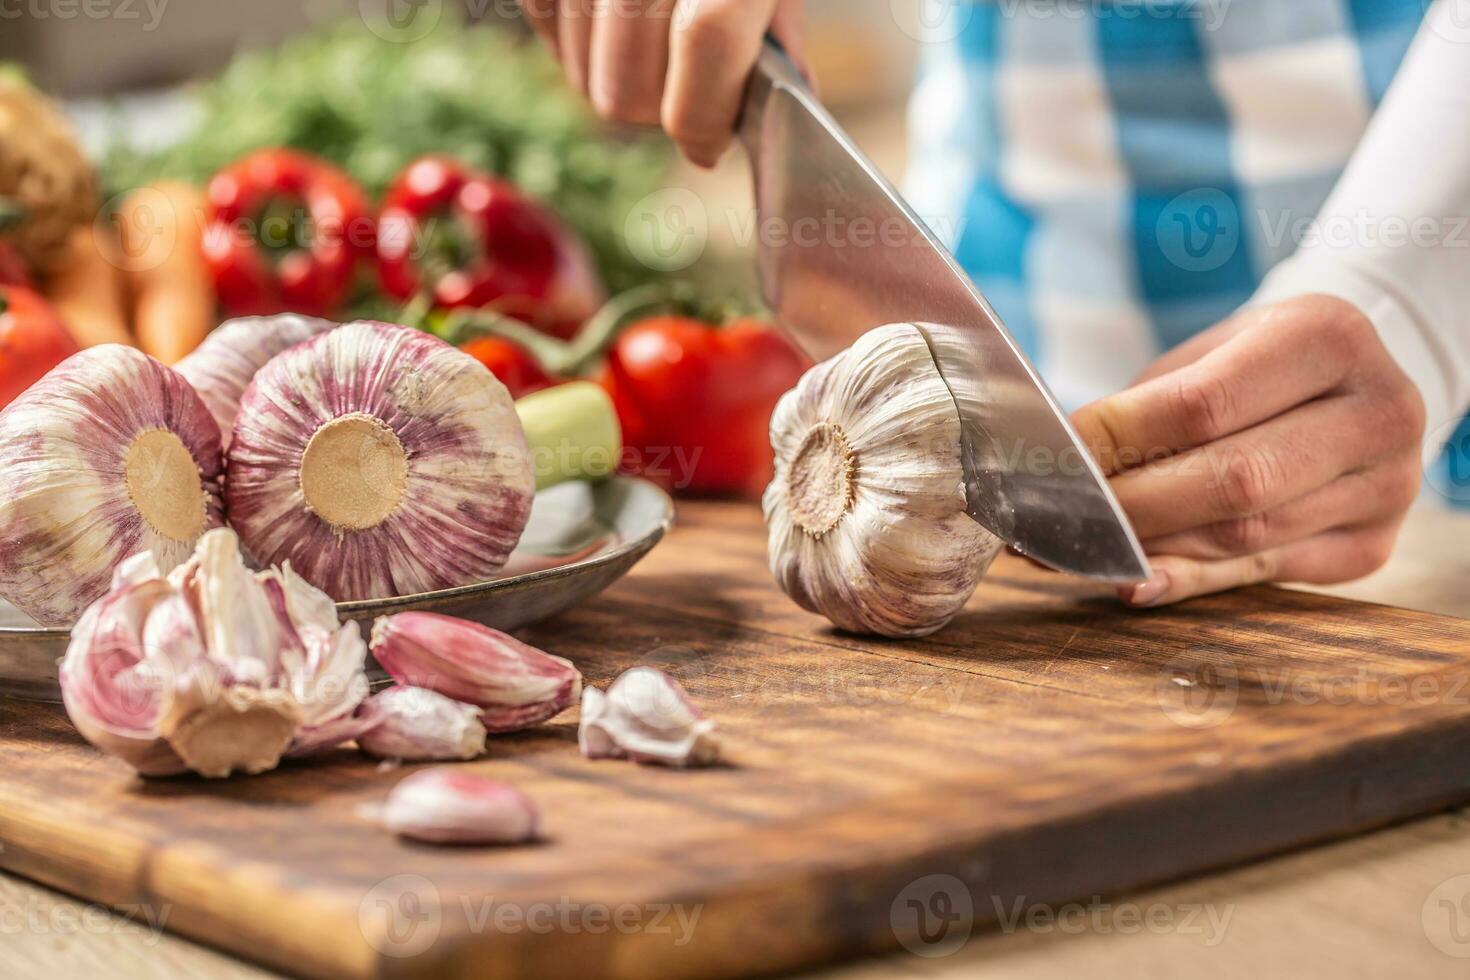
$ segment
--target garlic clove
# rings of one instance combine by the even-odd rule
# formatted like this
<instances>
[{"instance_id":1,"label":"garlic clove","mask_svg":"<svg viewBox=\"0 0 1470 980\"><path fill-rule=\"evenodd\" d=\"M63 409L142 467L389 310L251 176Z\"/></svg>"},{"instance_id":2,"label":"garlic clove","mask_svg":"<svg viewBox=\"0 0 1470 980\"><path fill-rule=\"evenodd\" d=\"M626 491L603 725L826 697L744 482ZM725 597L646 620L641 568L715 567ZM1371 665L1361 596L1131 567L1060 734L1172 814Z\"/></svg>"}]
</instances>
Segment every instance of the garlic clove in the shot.
<instances>
[{"instance_id":1,"label":"garlic clove","mask_svg":"<svg viewBox=\"0 0 1470 980\"><path fill-rule=\"evenodd\" d=\"M339 601L418 593L488 579L503 565L528 520L534 485L530 455L512 402L503 385L476 359L421 331L382 323L356 322L325 333L283 352L260 369L243 397L227 459L226 497L231 519L249 552L264 563L290 563L299 575Z\"/></svg>"},{"instance_id":2,"label":"garlic clove","mask_svg":"<svg viewBox=\"0 0 1470 980\"><path fill-rule=\"evenodd\" d=\"M333 601L294 573L289 564L265 570L255 576L265 589L288 640L281 652L283 670L290 679L292 690L303 711L303 727L292 747L292 755L329 748L356 738L358 722L351 721L358 706L370 693L364 669L366 646L356 622L339 622Z\"/></svg>"},{"instance_id":3,"label":"garlic clove","mask_svg":"<svg viewBox=\"0 0 1470 980\"><path fill-rule=\"evenodd\" d=\"M119 345L99 345L68 358L0 412L0 539L8 543L0 567L0 595L45 626L72 625L90 603L108 591L115 570L125 558L146 551L165 572L187 558L202 532L221 523L219 431L206 408L182 377L140 351Z\"/></svg>"},{"instance_id":4,"label":"garlic clove","mask_svg":"<svg viewBox=\"0 0 1470 980\"><path fill-rule=\"evenodd\" d=\"M363 704L362 713L370 727L356 740L366 753L375 757L411 761L472 759L483 753L487 732L478 717L479 709L423 688L393 686L371 697Z\"/></svg>"},{"instance_id":5,"label":"garlic clove","mask_svg":"<svg viewBox=\"0 0 1470 980\"><path fill-rule=\"evenodd\" d=\"M219 426L224 447L228 447L243 394L260 368L282 351L339 325L331 321L289 314L240 318L227 321L211 332L197 348L174 365L174 369L191 384Z\"/></svg>"},{"instance_id":6,"label":"garlic clove","mask_svg":"<svg viewBox=\"0 0 1470 980\"><path fill-rule=\"evenodd\" d=\"M158 722L171 706L173 671L161 668L157 659L146 655L153 648L143 639L150 613L171 594L165 582L157 580L125 583L87 609L74 628L59 673L63 702L72 721L86 740L103 751L120 758L144 775L161 776L182 773L187 767L158 732Z\"/></svg>"},{"instance_id":7,"label":"garlic clove","mask_svg":"<svg viewBox=\"0 0 1470 980\"><path fill-rule=\"evenodd\" d=\"M540 816L535 804L521 791L510 785L446 767L437 767L413 773L396 784L379 813L379 819L388 830L405 837L426 842L449 844L511 844L534 840L539 834Z\"/></svg>"},{"instance_id":8,"label":"garlic clove","mask_svg":"<svg viewBox=\"0 0 1470 980\"><path fill-rule=\"evenodd\" d=\"M262 588L240 554L238 537L231 528L218 528L202 536L192 557L169 574L168 582L188 598L197 616L199 627L213 659L230 664L234 678L261 686L277 678L280 652L286 637L266 590Z\"/></svg>"},{"instance_id":9,"label":"garlic clove","mask_svg":"<svg viewBox=\"0 0 1470 980\"><path fill-rule=\"evenodd\" d=\"M357 740L374 725L374 720L357 714L346 714L314 725L304 724L298 729L284 756L294 758L311 756L335 749Z\"/></svg>"},{"instance_id":10,"label":"garlic clove","mask_svg":"<svg viewBox=\"0 0 1470 980\"><path fill-rule=\"evenodd\" d=\"M583 756L590 759L626 758L626 754L617 746L605 722L609 709L606 696L602 691L590 686L583 691L578 734L579 749Z\"/></svg>"},{"instance_id":11,"label":"garlic clove","mask_svg":"<svg viewBox=\"0 0 1470 980\"><path fill-rule=\"evenodd\" d=\"M408 612L377 619L371 632L370 649L377 662L400 684L433 690L455 700L480 707L482 723L490 734L511 732L544 722L575 704L582 693L582 674L567 660L544 653L504 633L476 623L428 612Z\"/></svg>"},{"instance_id":12,"label":"garlic clove","mask_svg":"<svg viewBox=\"0 0 1470 980\"><path fill-rule=\"evenodd\" d=\"M584 692L579 730L579 747L586 758L628 758L638 762L680 766L704 766L717 761L720 747L714 732L714 723L700 714L677 681L655 668L637 667L624 672L604 694L590 687Z\"/></svg>"},{"instance_id":13,"label":"garlic clove","mask_svg":"<svg viewBox=\"0 0 1470 980\"><path fill-rule=\"evenodd\" d=\"M770 566L778 585L801 607L820 614L842 629L894 637L923 636L942 628L962 608L1001 548L1001 541L966 515L958 411L921 332L911 324L894 324L870 330L845 351L813 368L778 402L770 425L776 472L763 497Z\"/></svg>"}]
</instances>

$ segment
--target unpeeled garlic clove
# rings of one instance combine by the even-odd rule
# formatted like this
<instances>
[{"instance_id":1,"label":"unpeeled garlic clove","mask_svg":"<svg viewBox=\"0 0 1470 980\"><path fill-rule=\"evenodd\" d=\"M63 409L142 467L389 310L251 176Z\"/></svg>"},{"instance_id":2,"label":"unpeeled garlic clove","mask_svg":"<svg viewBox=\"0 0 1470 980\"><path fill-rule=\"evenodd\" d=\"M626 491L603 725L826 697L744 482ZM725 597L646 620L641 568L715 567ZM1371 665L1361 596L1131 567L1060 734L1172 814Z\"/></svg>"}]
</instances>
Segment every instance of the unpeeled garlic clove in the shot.
<instances>
[{"instance_id":1,"label":"unpeeled garlic clove","mask_svg":"<svg viewBox=\"0 0 1470 980\"><path fill-rule=\"evenodd\" d=\"M60 686L67 713L86 740L103 751L122 759L143 775L162 776L185 772L187 767L157 729L171 704L173 671L156 657L148 657L143 635L150 613L170 592L163 580L132 582L122 580L118 588L88 608L73 630L67 654L60 664Z\"/></svg>"},{"instance_id":2,"label":"unpeeled garlic clove","mask_svg":"<svg viewBox=\"0 0 1470 980\"><path fill-rule=\"evenodd\" d=\"M370 697L362 706L361 713L368 727L357 739L359 745L367 754L380 758L413 761L472 759L483 753L487 732L478 717L479 709L424 688L394 686Z\"/></svg>"},{"instance_id":3,"label":"unpeeled garlic clove","mask_svg":"<svg viewBox=\"0 0 1470 980\"><path fill-rule=\"evenodd\" d=\"M847 350L813 367L777 404L770 425L776 472L763 497L770 567L778 585L801 607L821 614L841 629L894 637L924 636L941 628L962 608L1001 549L1001 541L968 516L960 445L961 426L955 398L940 374L925 336L913 324L894 324L867 331Z\"/></svg>"},{"instance_id":4,"label":"unpeeled garlic clove","mask_svg":"<svg viewBox=\"0 0 1470 980\"><path fill-rule=\"evenodd\" d=\"M434 843L457 844L510 844L534 840L539 833L540 817L535 804L521 791L510 785L446 767L438 767L416 772L401 780L390 793L378 816L387 829L404 837Z\"/></svg>"},{"instance_id":5,"label":"unpeeled garlic clove","mask_svg":"<svg viewBox=\"0 0 1470 980\"><path fill-rule=\"evenodd\" d=\"M576 703L581 694L582 674L567 660L544 653L504 633L476 623L428 612L408 612L377 619L371 632L370 649L377 662L400 684L432 690L481 709L480 719L490 734L511 732L544 722Z\"/></svg>"},{"instance_id":6,"label":"unpeeled garlic clove","mask_svg":"<svg viewBox=\"0 0 1470 980\"><path fill-rule=\"evenodd\" d=\"M720 753L713 722L703 716L674 679L654 668L636 667L625 672L603 693L589 686L583 696L578 745L586 758L627 758L638 762L680 766L712 765Z\"/></svg>"},{"instance_id":7,"label":"unpeeled garlic clove","mask_svg":"<svg viewBox=\"0 0 1470 980\"><path fill-rule=\"evenodd\" d=\"M335 322L291 314L238 318L227 321L209 333L196 349L176 363L173 368L191 384L219 426L223 447L228 447L242 397L257 371L276 355L297 344L338 326Z\"/></svg>"},{"instance_id":8,"label":"unpeeled garlic clove","mask_svg":"<svg viewBox=\"0 0 1470 980\"><path fill-rule=\"evenodd\" d=\"M203 531L221 524L219 430L205 406L181 376L134 348L109 344L87 349L65 360L0 412L0 540L7 545L0 566L0 595L45 626L72 626L85 608L108 591L114 571L125 558L147 551L164 573L186 559Z\"/></svg>"}]
</instances>

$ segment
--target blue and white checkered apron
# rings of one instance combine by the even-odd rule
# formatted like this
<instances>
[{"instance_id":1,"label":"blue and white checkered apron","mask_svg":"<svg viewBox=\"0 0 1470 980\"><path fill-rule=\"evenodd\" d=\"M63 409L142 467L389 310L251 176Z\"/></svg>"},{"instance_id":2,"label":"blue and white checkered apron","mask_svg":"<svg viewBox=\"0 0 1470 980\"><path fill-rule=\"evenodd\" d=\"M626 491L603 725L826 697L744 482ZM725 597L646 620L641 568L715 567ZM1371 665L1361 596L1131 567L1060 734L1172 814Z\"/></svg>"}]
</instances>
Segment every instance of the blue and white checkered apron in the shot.
<instances>
[{"instance_id":1,"label":"blue and white checkered apron","mask_svg":"<svg viewBox=\"0 0 1470 980\"><path fill-rule=\"evenodd\" d=\"M1427 0L931 0L922 19L927 35L911 110L910 201L945 238L1069 410L1121 389L1158 354L1229 315L1252 296L1268 269L1291 253L1303 226L1318 213L1385 92L1421 21ZM1463 450L1442 465L1455 464L1470 503L1470 425L1452 445Z\"/></svg>"}]
</instances>

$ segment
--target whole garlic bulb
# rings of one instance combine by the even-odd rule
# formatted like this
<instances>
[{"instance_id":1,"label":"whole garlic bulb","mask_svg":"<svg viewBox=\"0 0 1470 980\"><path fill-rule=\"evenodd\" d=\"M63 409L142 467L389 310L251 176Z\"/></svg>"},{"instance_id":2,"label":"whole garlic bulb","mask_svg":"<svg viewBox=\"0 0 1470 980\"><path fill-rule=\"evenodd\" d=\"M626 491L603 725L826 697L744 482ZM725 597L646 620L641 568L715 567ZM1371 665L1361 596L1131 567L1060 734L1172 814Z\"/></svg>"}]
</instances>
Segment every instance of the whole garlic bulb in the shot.
<instances>
[{"instance_id":1,"label":"whole garlic bulb","mask_svg":"<svg viewBox=\"0 0 1470 980\"><path fill-rule=\"evenodd\" d=\"M286 350L262 367L243 396L227 458L226 507L246 549L262 563L289 563L309 582L341 601L417 593L485 580L504 564L528 521L535 483L529 450L515 408L505 387L476 359L420 331L382 323L358 321Z\"/></svg>"},{"instance_id":2,"label":"whole garlic bulb","mask_svg":"<svg viewBox=\"0 0 1470 980\"><path fill-rule=\"evenodd\" d=\"M71 625L88 605L107 592L114 570L125 557L146 550L165 573L188 557L201 533L221 524L219 432L207 409L181 376L134 348L103 344L80 352L60 364L0 413L0 589L2 596L45 626Z\"/></svg>"},{"instance_id":3,"label":"whole garlic bulb","mask_svg":"<svg viewBox=\"0 0 1470 980\"><path fill-rule=\"evenodd\" d=\"M228 447L243 394L259 369L275 356L288 348L338 326L335 322L291 314L239 318L227 321L211 332L197 348L174 365L174 369L192 385L219 425L223 447Z\"/></svg>"},{"instance_id":4,"label":"whole garlic bulb","mask_svg":"<svg viewBox=\"0 0 1470 980\"><path fill-rule=\"evenodd\" d=\"M942 379L923 335L912 324L893 324L869 331L847 350L813 367L778 403L770 425L776 472L763 497L770 567L780 587L803 608L821 614L843 630L895 637L925 636L944 626L963 606L1000 549L1002 542L967 516L960 448L960 421L953 397Z\"/></svg>"}]
</instances>

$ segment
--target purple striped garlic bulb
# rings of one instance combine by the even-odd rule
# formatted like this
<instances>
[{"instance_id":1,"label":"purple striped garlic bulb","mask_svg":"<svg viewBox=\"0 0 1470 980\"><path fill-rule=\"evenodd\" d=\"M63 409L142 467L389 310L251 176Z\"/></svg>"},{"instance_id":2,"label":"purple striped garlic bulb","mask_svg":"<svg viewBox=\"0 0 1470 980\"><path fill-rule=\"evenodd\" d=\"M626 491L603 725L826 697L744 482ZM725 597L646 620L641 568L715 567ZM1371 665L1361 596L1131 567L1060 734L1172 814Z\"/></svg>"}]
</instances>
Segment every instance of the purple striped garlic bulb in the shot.
<instances>
[{"instance_id":1,"label":"purple striped garlic bulb","mask_svg":"<svg viewBox=\"0 0 1470 980\"><path fill-rule=\"evenodd\" d=\"M763 496L770 568L779 586L801 607L824 616L840 629L893 637L923 636L937 631L961 610L1001 548L1000 540L967 516L961 449L961 423L953 394L940 374L924 335L913 324L893 324L871 329L846 350L810 369L778 402L770 424L776 471Z\"/></svg>"},{"instance_id":2,"label":"purple striped garlic bulb","mask_svg":"<svg viewBox=\"0 0 1470 980\"><path fill-rule=\"evenodd\" d=\"M202 533L222 523L219 487L221 468L219 430L202 401L180 375L134 348L103 344L81 352L61 363L0 413L0 595L45 626L72 625L86 607L107 592L115 570L128 556L146 551L165 573L187 558Z\"/></svg>"},{"instance_id":3,"label":"purple striped garlic bulb","mask_svg":"<svg viewBox=\"0 0 1470 980\"><path fill-rule=\"evenodd\" d=\"M228 447L242 396L257 372L271 359L288 348L338 326L336 322L290 314L281 315L239 318L225 322L207 336L200 346L173 366L196 390L220 428L223 447Z\"/></svg>"},{"instance_id":4,"label":"purple striped garlic bulb","mask_svg":"<svg viewBox=\"0 0 1470 980\"><path fill-rule=\"evenodd\" d=\"M420 331L383 323L358 321L286 350L262 367L243 396L227 458L226 508L247 550L261 563L289 563L309 582L341 601L404 595L484 581L504 564L526 525L535 488L531 458L515 407L505 387L476 359Z\"/></svg>"}]
</instances>

